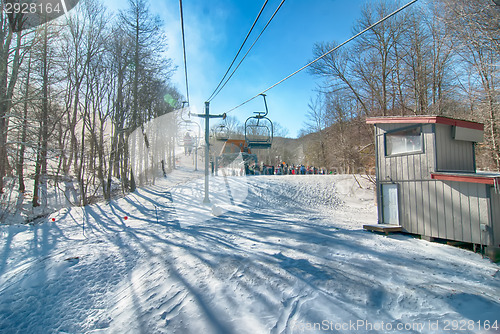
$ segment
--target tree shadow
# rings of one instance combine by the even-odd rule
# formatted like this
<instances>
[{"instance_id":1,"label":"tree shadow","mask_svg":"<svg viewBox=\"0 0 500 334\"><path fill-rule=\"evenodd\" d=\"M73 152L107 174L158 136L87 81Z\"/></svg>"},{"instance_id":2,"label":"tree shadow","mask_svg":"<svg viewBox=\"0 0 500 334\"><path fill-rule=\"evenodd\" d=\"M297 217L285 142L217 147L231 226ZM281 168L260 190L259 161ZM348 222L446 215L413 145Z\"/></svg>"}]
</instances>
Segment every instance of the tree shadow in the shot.
<instances>
[{"instance_id":1,"label":"tree shadow","mask_svg":"<svg viewBox=\"0 0 500 334\"><path fill-rule=\"evenodd\" d=\"M497 314L500 309L493 295L500 290L500 282L488 278L481 266L465 267L467 259L457 264L457 256L442 258L423 248L405 246L422 241L403 236L391 239L360 230L350 230L323 221L327 218L312 206L299 206L295 201L297 196L285 195L283 205L266 205L275 195L268 189L252 186L247 198L236 210L204 221L196 225L184 226L180 224L172 193L158 187L150 187L105 205L94 205L68 210L58 219L70 222L63 230L57 223L46 223L20 230L7 230L0 256L0 330L27 332L65 331L78 332L101 329L126 328L114 321L114 304L127 299L134 319L127 319L138 332L147 333L159 328L188 330L191 315L196 314L206 323L206 330L215 333L235 333L244 330L243 323L236 320L250 317L267 332L292 332L291 325L298 322L344 321L368 319L396 324L406 319L420 319L413 313L416 306L429 304L429 318L440 316L444 310L454 311L456 316L472 317L476 307L487 307ZM448 300L439 297L451 277L457 277L473 286L478 280L490 285L491 296L477 296L466 292L468 285L458 287L457 294ZM28 260L14 278L4 276L9 258L24 252ZM16 236L29 234L24 246L15 242ZM69 256L78 257L78 261L65 261ZM433 278L426 277L421 273L433 273ZM182 191L197 191L184 187Z\"/></svg>"}]
</instances>

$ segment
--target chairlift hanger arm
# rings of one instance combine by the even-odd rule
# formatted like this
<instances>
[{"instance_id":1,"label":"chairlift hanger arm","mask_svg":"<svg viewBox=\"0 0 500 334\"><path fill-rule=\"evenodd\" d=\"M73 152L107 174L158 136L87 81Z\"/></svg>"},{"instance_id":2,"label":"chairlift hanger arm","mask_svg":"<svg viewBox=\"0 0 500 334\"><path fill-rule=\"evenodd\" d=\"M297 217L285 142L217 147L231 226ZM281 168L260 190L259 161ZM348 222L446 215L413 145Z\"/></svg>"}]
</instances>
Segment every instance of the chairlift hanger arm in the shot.
<instances>
[{"instance_id":1,"label":"chairlift hanger arm","mask_svg":"<svg viewBox=\"0 0 500 334\"><path fill-rule=\"evenodd\" d=\"M188 122L190 122L190 120L184 118L185 106L186 104L188 107L188 117L191 118L191 113L189 107L189 102L185 101L182 101L182 105L181 110L182 108L181 114L180 112L181 121Z\"/></svg>"},{"instance_id":2,"label":"chairlift hanger arm","mask_svg":"<svg viewBox=\"0 0 500 334\"><path fill-rule=\"evenodd\" d=\"M267 116L268 112L268 108L266 98L266 94L263 93L259 94L263 96L263 97L266 111L264 115L264 117Z\"/></svg>"},{"instance_id":3,"label":"chairlift hanger arm","mask_svg":"<svg viewBox=\"0 0 500 334\"><path fill-rule=\"evenodd\" d=\"M193 114L196 116L202 118L206 118L208 115L208 118L222 118L224 120L226 117L226 113L222 113L224 114L214 115L208 114L210 115L202 114Z\"/></svg>"},{"instance_id":4,"label":"chairlift hanger arm","mask_svg":"<svg viewBox=\"0 0 500 334\"><path fill-rule=\"evenodd\" d=\"M264 99L265 108L266 110L265 112L261 111L258 111L252 112L257 115L253 117L253 118L257 119L257 123L260 119L266 118L266 117L268 114L268 108L266 98L266 94L260 94L258 95L262 95Z\"/></svg>"}]
</instances>

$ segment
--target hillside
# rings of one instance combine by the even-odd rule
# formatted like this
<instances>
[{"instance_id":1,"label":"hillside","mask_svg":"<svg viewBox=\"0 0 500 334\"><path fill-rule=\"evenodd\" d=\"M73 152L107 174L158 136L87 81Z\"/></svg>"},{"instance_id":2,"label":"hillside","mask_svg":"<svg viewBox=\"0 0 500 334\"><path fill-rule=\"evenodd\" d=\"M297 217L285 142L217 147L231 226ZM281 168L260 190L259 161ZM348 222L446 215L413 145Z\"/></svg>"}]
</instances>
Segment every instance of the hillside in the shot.
<instances>
[{"instance_id":1,"label":"hillside","mask_svg":"<svg viewBox=\"0 0 500 334\"><path fill-rule=\"evenodd\" d=\"M361 224L377 222L372 190L367 182L362 190L351 176L274 176L214 178L211 185L213 206L201 205L203 182L199 175L182 168L156 184L109 203L62 209L39 224L0 226L0 333L43 333L61 332L76 333L286 333L321 332L320 328L345 333L369 333L372 325L383 333L402 326L411 326L409 332L441 332L454 321L470 324L463 333L488 332L477 327L496 322L500 313L500 267L471 252L402 235L383 236L362 231Z\"/></svg>"}]
</instances>

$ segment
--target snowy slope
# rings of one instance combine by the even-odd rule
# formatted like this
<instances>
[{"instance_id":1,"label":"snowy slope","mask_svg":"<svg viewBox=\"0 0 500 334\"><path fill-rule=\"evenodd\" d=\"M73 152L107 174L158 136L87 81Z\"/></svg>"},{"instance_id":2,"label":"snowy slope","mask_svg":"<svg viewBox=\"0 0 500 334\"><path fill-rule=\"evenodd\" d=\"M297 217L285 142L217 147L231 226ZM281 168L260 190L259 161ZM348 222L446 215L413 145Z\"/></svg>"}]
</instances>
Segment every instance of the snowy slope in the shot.
<instances>
[{"instance_id":1,"label":"snowy slope","mask_svg":"<svg viewBox=\"0 0 500 334\"><path fill-rule=\"evenodd\" d=\"M46 222L30 226L0 226L0 333L299 333L332 332L357 333L386 332L463 333L496 332L483 330L484 321L500 321L500 267L474 253L401 235L384 236L363 231L362 224L377 222L372 188L365 182L361 190L352 176L295 176L219 177L212 179L212 206L203 206L203 181L196 172L178 171L157 183L111 203L61 210ZM451 330L454 325L466 324L463 331Z\"/></svg>"}]
</instances>

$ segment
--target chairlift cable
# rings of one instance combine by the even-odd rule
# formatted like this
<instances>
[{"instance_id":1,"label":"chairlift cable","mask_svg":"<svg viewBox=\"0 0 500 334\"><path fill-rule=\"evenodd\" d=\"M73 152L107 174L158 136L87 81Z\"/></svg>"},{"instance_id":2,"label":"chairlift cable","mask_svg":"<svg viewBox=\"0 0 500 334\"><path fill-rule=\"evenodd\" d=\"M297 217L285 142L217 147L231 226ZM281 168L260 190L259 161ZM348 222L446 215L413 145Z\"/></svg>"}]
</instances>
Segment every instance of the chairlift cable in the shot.
<instances>
[{"instance_id":1,"label":"chairlift cable","mask_svg":"<svg viewBox=\"0 0 500 334\"><path fill-rule=\"evenodd\" d=\"M207 100L209 102L215 97L214 95L217 91L226 77L241 51L254 28L269 0L265 0L265 1L259 13L246 36L237 53L233 59L231 63L226 72L214 91Z\"/></svg>"},{"instance_id":2,"label":"chairlift cable","mask_svg":"<svg viewBox=\"0 0 500 334\"><path fill-rule=\"evenodd\" d=\"M254 46L267 28L271 22L286 0L282 0L278 7L275 11L262 30L255 40L246 53L242 58L238 64L224 83L218 90L216 89L217 92L212 96L210 100L213 100L220 92L226 85L235 73Z\"/></svg>"},{"instance_id":3,"label":"chairlift cable","mask_svg":"<svg viewBox=\"0 0 500 334\"><path fill-rule=\"evenodd\" d=\"M418 1L419 0L413 0L378 21L350 38L322 55L294 72L263 91L233 108L227 111L226 110L226 114L246 104L275 87L292 77L313 64L355 39L370 30L377 26L406 8Z\"/></svg>"},{"instance_id":4,"label":"chairlift cable","mask_svg":"<svg viewBox=\"0 0 500 334\"><path fill-rule=\"evenodd\" d=\"M183 9L182 0L179 0L180 10L181 34L182 33L183 54L184 60L185 79L186 87L186 98L189 106L189 98L188 77L188 69L187 64L185 36L184 26L183 13Z\"/></svg>"}]
</instances>

